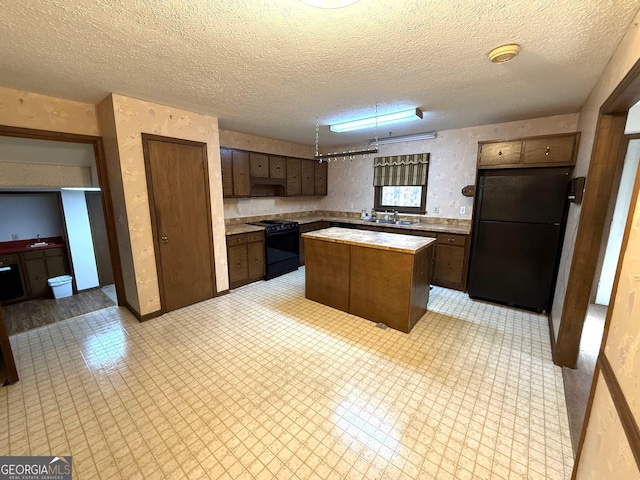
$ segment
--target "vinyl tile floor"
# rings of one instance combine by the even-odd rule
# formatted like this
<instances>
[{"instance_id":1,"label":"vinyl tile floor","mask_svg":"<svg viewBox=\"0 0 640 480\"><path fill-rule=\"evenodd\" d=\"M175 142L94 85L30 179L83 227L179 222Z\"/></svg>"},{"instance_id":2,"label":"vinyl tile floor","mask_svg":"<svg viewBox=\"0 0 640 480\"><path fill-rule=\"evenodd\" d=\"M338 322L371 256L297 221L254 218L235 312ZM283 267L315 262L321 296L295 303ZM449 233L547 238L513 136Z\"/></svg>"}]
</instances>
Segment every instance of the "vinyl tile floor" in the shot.
<instances>
[{"instance_id":1,"label":"vinyl tile floor","mask_svg":"<svg viewBox=\"0 0 640 480\"><path fill-rule=\"evenodd\" d=\"M374 323L304 299L304 269L284 276L239 288L228 294L140 323L124 308L113 307L11 336L21 381L0 390L0 450L11 455L73 455L74 479L210 478L219 479L569 479L573 462L561 370L552 364L547 320L544 316L471 300L461 292L434 287L427 312L410 334L376 327Z\"/></svg>"}]
</instances>

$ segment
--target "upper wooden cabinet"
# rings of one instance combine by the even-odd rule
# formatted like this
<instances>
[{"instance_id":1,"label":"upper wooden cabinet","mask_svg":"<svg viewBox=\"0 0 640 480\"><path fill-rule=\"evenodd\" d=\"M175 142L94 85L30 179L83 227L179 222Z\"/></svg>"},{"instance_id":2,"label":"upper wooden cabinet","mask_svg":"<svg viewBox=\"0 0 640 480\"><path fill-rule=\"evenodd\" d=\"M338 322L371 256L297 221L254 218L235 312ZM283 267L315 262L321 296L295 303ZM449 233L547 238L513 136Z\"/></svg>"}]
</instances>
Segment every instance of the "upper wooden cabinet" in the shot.
<instances>
[{"instance_id":1,"label":"upper wooden cabinet","mask_svg":"<svg viewBox=\"0 0 640 480\"><path fill-rule=\"evenodd\" d=\"M327 162L320 163L315 160L274 155L227 148L222 147L220 151L221 161L223 194L224 198L235 197L295 196L305 195L327 195Z\"/></svg>"},{"instance_id":2,"label":"upper wooden cabinet","mask_svg":"<svg viewBox=\"0 0 640 480\"><path fill-rule=\"evenodd\" d=\"M285 179L286 177L287 159L284 157L269 155L269 177L272 178Z\"/></svg>"},{"instance_id":3,"label":"upper wooden cabinet","mask_svg":"<svg viewBox=\"0 0 640 480\"><path fill-rule=\"evenodd\" d=\"M249 156L248 152L229 149L221 148L220 152L221 158L221 162L223 193L223 197L245 197L250 196L250 169Z\"/></svg>"},{"instance_id":4,"label":"upper wooden cabinet","mask_svg":"<svg viewBox=\"0 0 640 480\"><path fill-rule=\"evenodd\" d=\"M479 142L478 153L478 168L484 169L501 168L520 168L552 166L571 166L575 165L580 135L579 131L574 133L522 138L508 141L497 141Z\"/></svg>"},{"instance_id":5,"label":"upper wooden cabinet","mask_svg":"<svg viewBox=\"0 0 640 480\"><path fill-rule=\"evenodd\" d=\"M298 158L287 158L286 167L286 196L296 196L301 194L301 166L302 160Z\"/></svg>"}]
</instances>

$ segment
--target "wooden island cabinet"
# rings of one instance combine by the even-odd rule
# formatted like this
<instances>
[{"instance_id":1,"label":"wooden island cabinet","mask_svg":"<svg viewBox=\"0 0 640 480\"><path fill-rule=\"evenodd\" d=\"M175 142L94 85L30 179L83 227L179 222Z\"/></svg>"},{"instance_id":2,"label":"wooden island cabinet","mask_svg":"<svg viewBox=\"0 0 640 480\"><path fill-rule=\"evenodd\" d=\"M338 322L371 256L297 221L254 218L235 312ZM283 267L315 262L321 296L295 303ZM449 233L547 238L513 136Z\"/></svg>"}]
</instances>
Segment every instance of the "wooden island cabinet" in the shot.
<instances>
[{"instance_id":1,"label":"wooden island cabinet","mask_svg":"<svg viewBox=\"0 0 640 480\"><path fill-rule=\"evenodd\" d=\"M305 296L312 300L375 322L379 322L407 334L426 311L429 297L434 238L332 227L303 234L305 245Z\"/></svg>"}]
</instances>

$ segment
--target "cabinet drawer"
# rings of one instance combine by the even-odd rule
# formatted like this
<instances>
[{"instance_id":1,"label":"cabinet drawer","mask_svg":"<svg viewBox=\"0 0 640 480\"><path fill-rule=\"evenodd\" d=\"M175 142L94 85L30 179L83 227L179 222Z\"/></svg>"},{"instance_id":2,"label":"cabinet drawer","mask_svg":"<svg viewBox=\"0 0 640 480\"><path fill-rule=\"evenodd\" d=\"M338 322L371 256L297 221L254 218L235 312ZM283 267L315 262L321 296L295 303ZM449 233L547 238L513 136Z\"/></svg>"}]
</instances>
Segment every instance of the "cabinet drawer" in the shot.
<instances>
[{"instance_id":1,"label":"cabinet drawer","mask_svg":"<svg viewBox=\"0 0 640 480\"><path fill-rule=\"evenodd\" d=\"M235 235L228 235L227 238L227 244L230 246L234 245L238 245L247 243L247 234L237 234Z\"/></svg>"},{"instance_id":2,"label":"cabinet drawer","mask_svg":"<svg viewBox=\"0 0 640 480\"><path fill-rule=\"evenodd\" d=\"M250 242L255 242L262 241L264 240L264 236L263 232L253 232L246 234L247 236L247 241Z\"/></svg>"},{"instance_id":3,"label":"cabinet drawer","mask_svg":"<svg viewBox=\"0 0 640 480\"><path fill-rule=\"evenodd\" d=\"M466 245L467 235L447 234L437 234L437 244L442 244L458 246L464 247Z\"/></svg>"},{"instance_id":4,"label":"cabinet drawer","mask_svg":"<svg viewBox=\"0 0 640 480\"><path fill-rule=\"evenodd\" d=\"M571 136L526 140L524 142L524 155L523 162L526 164L555 164L574 165L574 146L576 137L572 134Z\"/></svg>"},{"instance_id":5,"label":"cabinet drawer","mask_svg":"<svg viewBox=\"0 0 640 480\"><path fill-rule=\"evenodd\" d=\"M508 142L503 142L484 144L480 146L479 157L479 166L481 167L506 165L511 164L519 164L521 155L522 145L522 141L510 141Z\"/></svg>"},{"instance_id":6,"label":"cabinet drawer","mask_svg":"<svg viewBox=\"0 0 640 480\"><path fill-rule=\"evenodd\" d=\"M9 254L11 255L6 255L0 256L0 265L7 264L15 264L19 263L18 256L17 254Z\"/></svg>"},{"instance_id":7,"label":"cabinet drawer","mask_svg":"<svg viewBox=\"0 0 640 480\"><path fill-rule=\"evenodd\" d=\"M35 251L23 252L22 255L25 260L36 259L40 259L44 257L43 252L45 251L41 250L37 250L39 251Z\"/></svg>"}]
</instances>

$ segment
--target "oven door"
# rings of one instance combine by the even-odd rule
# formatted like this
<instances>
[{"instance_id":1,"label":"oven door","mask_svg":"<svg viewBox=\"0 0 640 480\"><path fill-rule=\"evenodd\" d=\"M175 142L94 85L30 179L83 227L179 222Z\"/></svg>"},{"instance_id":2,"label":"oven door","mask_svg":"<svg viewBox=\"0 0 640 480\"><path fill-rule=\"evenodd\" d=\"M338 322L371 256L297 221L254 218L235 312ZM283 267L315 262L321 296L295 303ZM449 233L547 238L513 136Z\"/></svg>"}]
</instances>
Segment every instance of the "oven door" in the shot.
<instances>
[{"instance_id":1,"label":"oven door","mask_svg":"<svg viewBox=\"0 0 640 480\"><path fill-rule=\"evenodd\" d=\"M0 302L3 302L20 298L24 296L19 266L16 264L4 264L0 261Z\"/></svg>"},{"instance_id":2,"label":"oven door","mask_svg":"<svg viewBox=\"0 0 640 480\"><path fill-rule=\"evenodd\" d=\"M265 235L265 248L266 272L265 279L270 279L283 274L296 270L299 265L299 229L272 233Z\"/></svg>"}]
</instances>

